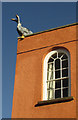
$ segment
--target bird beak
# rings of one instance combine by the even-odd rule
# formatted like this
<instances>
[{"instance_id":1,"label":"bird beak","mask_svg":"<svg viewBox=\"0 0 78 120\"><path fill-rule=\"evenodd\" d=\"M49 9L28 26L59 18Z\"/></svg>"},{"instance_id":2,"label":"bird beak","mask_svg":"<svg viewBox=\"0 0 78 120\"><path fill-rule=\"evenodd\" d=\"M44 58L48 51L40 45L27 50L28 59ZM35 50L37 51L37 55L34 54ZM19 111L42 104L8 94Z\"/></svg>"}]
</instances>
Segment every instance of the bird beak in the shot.
<instances>
[{"instance_id":1,"label":"bird beak","mask_svg":"<svg viewBox=\"0 0 78 120\"><path fill-rule=\"evenodd\" d=\"M10 20L15 21L17 21L13 18Z\"/></svg>"},{"instance_id":2,"label":"bird beak","mask_svg":"<svg viewBox=\"0 0 78 120\"><path fill-rule=\"evenodd\" d=\"M18 15L15 16L18 18Z\"/></svg>"}]
</instances>

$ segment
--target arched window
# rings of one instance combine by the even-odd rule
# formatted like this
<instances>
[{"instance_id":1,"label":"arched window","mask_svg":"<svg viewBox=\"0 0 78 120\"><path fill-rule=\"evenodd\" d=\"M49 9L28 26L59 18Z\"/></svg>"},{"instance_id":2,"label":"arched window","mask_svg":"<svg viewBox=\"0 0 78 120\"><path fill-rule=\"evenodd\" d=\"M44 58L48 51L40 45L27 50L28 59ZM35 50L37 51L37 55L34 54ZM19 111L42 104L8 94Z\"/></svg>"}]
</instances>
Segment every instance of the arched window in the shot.
<instances>
[{"instance_id":1,"label":"arched window","mask_svg":"<svg viewBox=\"0 0 78 120\"><path fill-rule=\"evenodd\" d=\"M54 50L48 53L45 58L44 61L44 68L43 72L44 70L43 77L43 100L51 100L53 99L66 97L70 96L71 92L70 91L70 56L69 52L65 49L56 49L58 50Z\"/></svg>"}]
</instances>

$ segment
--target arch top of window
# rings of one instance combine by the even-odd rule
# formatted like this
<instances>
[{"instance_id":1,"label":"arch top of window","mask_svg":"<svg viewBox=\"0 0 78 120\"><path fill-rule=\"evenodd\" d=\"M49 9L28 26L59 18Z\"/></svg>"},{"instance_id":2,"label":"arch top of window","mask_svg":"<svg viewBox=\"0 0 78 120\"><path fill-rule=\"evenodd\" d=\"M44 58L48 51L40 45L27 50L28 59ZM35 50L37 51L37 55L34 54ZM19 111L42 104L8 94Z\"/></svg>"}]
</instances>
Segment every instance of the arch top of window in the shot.
<instances>
[{"instance_id":1,"label":"arch top of window","mask_svg":"<svg viewBox=\"0 0 78 120\"><path fill-rule=\"evenodd\" d=\"M63 48L58 49L54 50L53 50L48 53L45 57L44 61L47 62L51 62L49 61L53 62L53 60L61 57L65 59L67 56L68 60L70 55L69 52L69 51ZM63 56L62 57L62 55L63 55Z\"/></svg>"}]
</instances>

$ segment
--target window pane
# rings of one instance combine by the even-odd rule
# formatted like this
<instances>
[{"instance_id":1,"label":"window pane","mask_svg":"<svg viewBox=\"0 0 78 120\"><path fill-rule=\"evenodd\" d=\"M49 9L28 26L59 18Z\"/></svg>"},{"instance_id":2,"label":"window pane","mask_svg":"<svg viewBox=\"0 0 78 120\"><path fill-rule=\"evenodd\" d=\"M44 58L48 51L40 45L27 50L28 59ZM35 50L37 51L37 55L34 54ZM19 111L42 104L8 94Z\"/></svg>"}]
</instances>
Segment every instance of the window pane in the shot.
<instances>
[{"instance_id":1,"label":"window pane","mask_svg":"<svg viewBox=\"0 0 78 120\"><path fill-rule=\"evenodd\" d=\"M47 74L47 80L52 80L53 78L53 71L48 71Z\"/></svg>"},{"instance_id":2,"label":"window pane","mask_svg":"<svg viewBox=\"0 0 78 120\"><path fill-rule=\"evenodd\" d=\"M53 97L53 91L54 90L50 89L50 95L49 99L50 101Z\"/></svg>"},{"instance_id":3,"label":"window pane","mask_svg":"<svg viewBox=\"0 0 78 120\"><path fill-rule=\"evenodd\" d=\"M64 79L63 82L63 87L68 87L68 78L66 79Z\"/></svg>"},{"instance_id":4,"label":"window pane","mask_svg":"<svg viewBox=\"0 0 78 120\"><path fill-rule=\"evenodd\" d=\"M56 59L55 62L55 70L58 69L60 69L60 59Z\"/></svg>"},{"instance_id":5,"label":"window pane","mask_svg":"<svg viewBox=\"0 0 78 120\"><path fill-rule=\"evenodd\" d=\"M63 90L63 97L68 97L68 88L64 89Z\"/></svg>"},{"instance_id":6,"label":"window pane","mask_svg":"<svg viewBox=\"0 0 78 120\"><path fill-rule=\"evenodd\" d=\"M62 77L67 77L68 75L68 69L64 69L63 71L62 69Z\"/></svg>"},{"instance_id":7,"label":"window pane","mask_svg":"<svg viewBox=\"0 0 78 120\"><path fill-rule=\"evenodd\" d=\"M64 68L68 67L68 60L64 60L66 61L62 61L62 68Z\"/></svg>"},{"instance_id":8,"label":"window pane","mask_svg":"<svg viewBox=\"0 0 78 120\"><path fill-rule=\"evenodd\" d=\"M49 89L49 82L47 82L47 89Z\"/></svg>"},{"instance_id":9,"label":"window pane","mask_svg":"<svg viewBox=\"0 0 78 120\"><path fill-rule=\"evenodd\" d=\"M55 98L61 98L61 89L59 90L55 90Z\"/></svg>"},{"instance_id":10,"label":"window pane","mask_svg":"<svg viewBox=\"0 0 78 120\"><path fill-rule=\"evenodd\" d=\"M53 87L53 82L50 82L50 89L54 88Z\"/></svg>"},{"instance_id":11,"label":"window pane","mask_svg":"<svg viewBox=\"0 0 78 120\"><path fill-rule=\"evenodd\" d=\"M53 85L54 81L50 82L47 82L47 88L48 90L53 89L54 86Z\"/></svg>"},{"instance_id":12,"label":"window pane","mask_svg":"<svg viewBox=\"0 0 78 120\"><path fill-rule=\"evenodd\" d=\"M49 101L50 94L50 91L48 89L47 93L47 97Z\"/></svg>"},{"instance_id":13,"label":"window pane","mask_svg":"<svg viewBox=\"0 0 78 120\"><path fill-rule=\"evenodd\" d=\"M55 83L55 90L57 88L61 88L61 80L56 80Z\"/></svg>"},{"instance_id":14,"label":"window pane","mask_svg":"<svg viewBox=\"0 0 78 120\"><path fill-rule=\"evenodd\" d=\"M49 62L53 62L54 60L55 59L50 58L48 62L49 64Z\"/></svg>"},{"instance_id":15,"label":"window pane","mask_svg":"<svg viewBox=\"0 0 78 120\"><path fill-rule=\"evenodd\" d=\"M51 89L47 91L47 99L49 100L53 99L53 89Z\"/></svg>"},{"instance_id":16,"label":"window pane","mask_svg":"<svg viewBox=\"0 0 78 120\"><path fill-rule=\"evenodd\" d=\"M57 53L56 53L52 55L53 58L57 58Z\"/></svg>"},{"instance_id":17,"label":"window pane","mask_svg":"<svg viewBox=\"0 0 78 120\"><path fill-rule=\"evenodd\" d=\"M61 59L64 60L62 59L67 59L68 58L66 54L65 53Z\"/></svg>"},{"instance_id":18,"label":"window pane","mask_svg":"<svg viewBox=\"0 0 78 120\"><path fill-rule=\"evenodd\" d=\"M58 53L58 57L60 57L65 53Z\"/></svg>"},{"instance_id":19,"label":"window pane","mask_svg":"<svg viewBox=\"0 0 78 120\"><path fill-rule=\"evenodd\" d=\"M60 70L56 71L55 72L55 79L58 78L60 78Z\"/></svg>"},{"instance_id":20,"label":"window pane","mask_svg":"<svg viewBox=\"0 0 78 120\"><path fill-rule=\"evenodd\" d=\"M53 63L49 64L48 65L48 71L52 71L53 69Z\"/></svg>"}]
</instances>

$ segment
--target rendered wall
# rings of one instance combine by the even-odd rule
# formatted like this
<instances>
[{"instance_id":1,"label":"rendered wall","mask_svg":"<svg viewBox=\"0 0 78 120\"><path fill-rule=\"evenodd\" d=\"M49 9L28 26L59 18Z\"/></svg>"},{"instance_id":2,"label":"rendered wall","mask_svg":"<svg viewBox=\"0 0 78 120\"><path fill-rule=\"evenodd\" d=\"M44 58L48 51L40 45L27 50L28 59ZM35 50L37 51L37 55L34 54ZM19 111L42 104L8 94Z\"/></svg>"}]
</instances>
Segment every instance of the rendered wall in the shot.
<instances>
[{"instance_id":1,"label":"rendered wall","mask_svg":"<svg viewBox=\"0 0 78 120\"><path fill-rule=\"evenodd\" d=\"M74 25L72 26L71 26L54 30L50 31L49 31L24 38L23 40L18 40L17 55L16 70L15 79L14 90L13 101L12 114L12 118L77 118L77 113L76 115L77 110L77 106L76 97L77 99L76 90L77 86L76 82L76 65L77 59L76 52L78 45L77 47L76 37L77 39L76 32L76 26L78 25ZM71 96L75 97L73 98L75 99L69 102L68 102L53 104L37 107L35 107L35 103L36 105L38 101L42 101L43 89L43 62L45 57L47 53L51 51L54 47L63 47L69 50L71 59Z\"/></svg>"},{"instance_id":2,"label":"rendered wall","mask_svg":"<svg viewBox=\"0 0 78 120\"><path fill-rule=\"evenodd\" d=\"M76 40L77 38L76 47L76 89L77 87L76 92L76 110L77 116L76 114L77 120L78 120L78 25L76 28Z\"/></svg>"}]
</instances>

